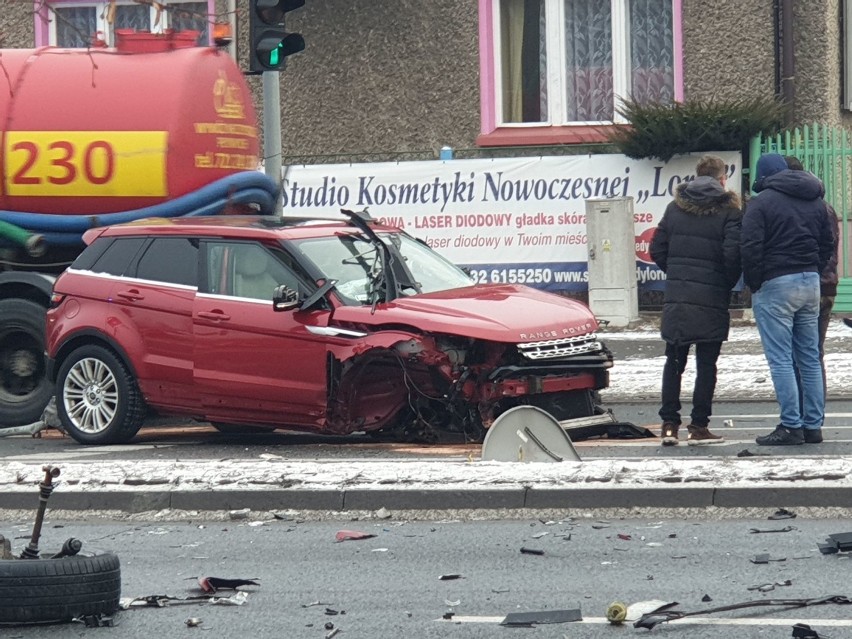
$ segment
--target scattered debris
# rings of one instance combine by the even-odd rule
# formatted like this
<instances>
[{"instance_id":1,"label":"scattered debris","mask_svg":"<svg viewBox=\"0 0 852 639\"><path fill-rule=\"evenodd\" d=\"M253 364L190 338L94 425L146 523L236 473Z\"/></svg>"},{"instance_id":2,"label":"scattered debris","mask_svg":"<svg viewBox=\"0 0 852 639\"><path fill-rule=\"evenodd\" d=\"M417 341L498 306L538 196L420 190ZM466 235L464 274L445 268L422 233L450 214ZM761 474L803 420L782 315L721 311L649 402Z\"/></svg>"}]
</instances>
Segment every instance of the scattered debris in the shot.
<instances>
[{"instance_id":1,"label":"scattered debris","mask_svg":"<svg viewBox=\"0 0 852 639\"><path fill-rule=\"evenodd\" d=\"M331 631L325 635L325 639L331 639L340 632L340 628L336 628Z\"/></svg>"},{"instance_id":2,"label":"scattered debris","mask_svg":"<svg viewBox=\"0 0 852 639\"><path fill-rule=\"evenodd\" d=\"M613 602L607 607L605 615L608 622L614 625L620 625L626 620L627 614L627 609L626 605L620 602Z\"/></svg>"},{"instance_id":3,"label":"scattered debris","mask_svg":"<svg viewBox=\"0 0 852 639\"><path fill-rule=\"evenodd\" d=\"M100 614L95 614L93 615L83 615L72 620L74 621L83 623L87 628L104 627L115 627L114 617Z\"/></svg>"},{"instance_id":4,"label":"scattered debris","mask_svg":"<svg viewBox=\"0 0 852 639\"><path fill-rule=\"evenodd\" d=\"M780 508L772 515L767 518L770 520L792 519L797 517L796 513L786 509Z\"/></svg>"},{"instance_id":5,"label":"scattered debris","mask_svg":"<svg viewBox=\"0 0 852 639\"><path fill-rule=\"evenodd\" d=\"M701 601L704 602L711 602L712 600L712 598L707 594L706 594L702 597Z\"/></svg>"},{"instance_id":6,"label":"scattered debris","mask_svg":"<svg viewBox=\"0 0 852 639\"><path fill-rule=\"evenodd\" d=\"M745 449L737 453L737 458L756 457L771 456L771 453L759 452L752 452L747 449Z\"/></svg>"},{"instance_id":7,"label":"scattered debris","mask_svg":"<svg viewBox=\"0 0 852 639\"><path fill-rule=\"evenodd\" d=\"M452 618L455 614L455 612L451 611L446 611L442 616L443 619L448 620L452 619Z\"/></svg>"},{"instance_id":8,"label":"scattered debris","mask_svg":"<svg viewBox=\"0 0 852 639\"><path fill-rule=\"evenodd\" d=\"M542 531L544 532L540 532L533 535L531 536L535 539L539 539L549 534L549 532L547 531Z\"/></svg>"},{"instance_id":9,"label":"scattered debris","mask_svg":"<svg viewBox=\"0 0 852 639\"><path fill-rule=\"evenodd\" d=\"M452 580L461 579L463 575L459 574L454 574L456 573L452 574L443 574L439 576L439 580Z\"/></svg>"},{"instance_id":10,"label":"scattered debris","mask_svg":"<svg viewBox=\"0 0 852 639\"><path fill-rule=\"evenodd\" d=\"M329 621L324 624L324 629L328 630L332 630L335 627L333 623Z\"/></svg>"},{"instance_id":11,"label":"scattered debris","mask_svg":"<svg viewBox=\"0 0 852 639\"><path fill-rule=\"evenodd\" d=\"M392 517L391 511L383 507L377 510L375 514L376 518L383 519L388 519Z\"/></svg>"},{"instance_id":12,"label":"scattered debris","mask_svg":"<svg viewBox=\"0 0 852 639\"><path fill-rule=\"evenodd\" d=\"M774 590L776 586L782 587L783 586L792 586L792 580L786 580L782 582L767 583L753 586L747 588L747 590L751 591L768 592Z\"/></svg>"},{"instance_id":13,"label":"scattered debris","mask_svg":"<svg viewBox=\"0 0 852 639\"><path fill-rule=\"evenodd\" d=\"M790 532L796 530L796 528L792 526L784 526L786 527L775 529L762 529L752 528L748 531L752 534L773 533L783 533Z\"/></svg>"},{"instance_id":14,"label":"scattered debris","mask_svg":"<svg viewBox=\"0 0 852 639\"><path fill-rule=\"evenodd\" d=\"M685 612L663 608L644 614L634 623L634 627L651 630L659 624L682 618L754 607L761 607L780 606L783 610L830 604L852 604L852 598L845 596L834 595L820 598L790 599L768 599L745 602L690 612Z\"/></svg>"},{"instance_id":15,"label":"scattered debris","mask_svg":"<svg viewBox=\"0 0 852 639\"><path fill-rule=\"evenodd\" d=\"M798 623L793 626L792 637L795 639L828 639L825 635L820 635L808 625L803 623Z\"/></svg>"},{"instance_id":16,"label":"scattered debris","mask_svg":"<svg viewBox=\"0 0 852 639\"><path fill-rule=\"evenodd\" d=\"M191 617L186 619L184 623L188 627L199 627L204 622L199 618L195 617Z\"/></svg>"},{"instance_id":17,"label":"scattered debris","mask_svg":"<svg viewBox=\"0 0 852 639\"><path fill-rule=\"evenodd\" d=\"M544 550L525 547L521 547L519 551L523 554L540 555L544 555Z\"/></svg>"},{"instance_id":18,"label":"scattered debris","mask_svg":"<svg viewBox=\"0 0 852 639\"><path fill-rule=\"evenodd\" d=\"M619 533L618 535L617 533L617 538L621 540L632 540L632 539L631 535L627 534Z\"/></svg>"},{"instance_id":19,"label":"scattered debris","mask_svg":"<svg viewBox=\"0 0 852 639\"><path fill-rule=\"evenodd\" d=\"M243 605L249 596L247 591L239 591L228 597L215 597L207 594L187 597L176 597L168 595L150 595L132 598L121 598L119 602L119 609L128 610L134 608L150 607L163 608L176 605L201 604L224 605Z\"/></svg>"},{"instance_id":20,"label":"scattered debris","mask_svg":"<svg viewBox=\"0 0 852 639\"><path fill-rule=\"evenodd\" d=\"M362 540L376 537L376 535L372 533L367 533L358 531L344 530L336 532L336 542L342 542L348 540Z\"/></svg>"},{"instance_id":21,"label":"scattered debris","mask_svg":"<svg viewBox=\"0 0 852 639\"><path fill-rule=\"evenodd\" d=\"M335 616L341 613L340 612L340 611L330 608L326 607L324 613L325 615L330 616Z\"/></svg>"},{"instance_id":22,"label":"scattered debris","mask_svg":"<svg viewBox=\"0 0 852 639\"><path fill-rule=\"evenodd\" d=\"M841 552L845 552L852 551L852 532L832 534L825 539L825 543L818 543L818 549L823 554L835 554Z\"/></svg>"},{"instance_id":23,"label":"scattered debris","mask_svg":"<svg viewBox=\"0 0 852 639\"><path fill-rule=\"evenodd\" d=\"M329 603L325 603L320 601L316 601L309 603L305 604L301 604L302 609L303 608L307 608L317 606L326 606L330 605Z\"/></svg>"},{"instance_id":24,"label":"scattered debris","mask_svg":"<svg viewBox=\"0 0 852 639\"><path fill-rule=\"evenodd\" d=\"M240 509L240 510L233 510L228 512L229 518L233 521L240 520L244 520L248 518L251 511L249 508Z\"/></svg>"},{"instance_id":25,"label":"scattered debris","mask_svg":"<svg viewBox=\"0 0 852 639\"><path fill-rule=\"evenodd\" d=\"M583 620L579 607L574 609L555 610L531 612L511 613L504 618L500 625L518 627L529 627L538 624L547 624L571 622Z\"/></svg>"},{"instance_id":26,"label":"scattered debris","mask_svg":"<svg viewBox=\"0 0 852 639\"><path fill-rule=\"evenodd\" d=\"M786 557L779 557L775 558L771 557L769 553L763 553L757 555L749 561L755 564L767 564L771 562L781 562L786 561Z\"/></svg>"},{"instance_id":27,"label":"scattered debris","mask_svg":"<svg viewBox=\"0 0 852 639\"><path fill-rule=\"evenodd\" d=\"M445 604L449 607L455 607L460 605L461 604L461 600L449 601L451 600L445 600Z\"/></svg>"},{"instance_id":28,"label":"scattered debris","mask_svg":"<svg viewBox=\"0 0 852 639\"><path fill-rule=\"evenodd\" d=\"M198 577L197 579L199 586L203 592L212 594L221 589L228 589L235 590L241 586L251 585L256 586L260 585L255 579L229 579L214 577Z\"/></svg>"}]
</instances>

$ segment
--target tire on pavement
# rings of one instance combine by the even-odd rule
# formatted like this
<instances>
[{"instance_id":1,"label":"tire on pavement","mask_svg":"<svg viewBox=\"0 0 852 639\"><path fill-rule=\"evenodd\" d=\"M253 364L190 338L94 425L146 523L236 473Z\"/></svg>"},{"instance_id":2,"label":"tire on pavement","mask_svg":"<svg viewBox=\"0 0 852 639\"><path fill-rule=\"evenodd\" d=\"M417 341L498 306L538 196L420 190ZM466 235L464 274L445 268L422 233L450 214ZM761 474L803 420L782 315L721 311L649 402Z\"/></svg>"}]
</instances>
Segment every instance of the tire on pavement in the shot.
<instances>
[{"instance_id":1,"label":"tire on pavement","mask_svg":"<svg viewBox=\"0 0 852 639\"><path fill-rule=\"evenodd\" d=\"M126 443L134 437L142 425L145 415L144 399L130 370L112 350L97 344L89 344L80 347L70 353L60 365L56 383L56 397L57 411L63 426L71 437L80 443L94 445Z\"/></svg>"},{"instance_id":2,"label":"tire on pavement","mask_svg":"<svg viewBox=\"0 0 852 639\"><path fill-rule=\"evenodd\" d=\"M20 559L0 560L0 623L31 623L67 621L80 616L111 614L118 609L121 590L120 563L118 557L110 552L91 556L76 556L57 559Z\"/></svg>"},{"instance_id":3,"label":"tire on pavement","mask_svg":"<svg viewBox=\"0 0 852 639\"><path fill-rule=\"evenodd\" d=\"M40 419L43 411L53 393L53 388L46 376L43 356L46 319L46 308L34 302L20 299L0 300L0 384L0 427L30 424Z\"/></svg>"}]
</instances>

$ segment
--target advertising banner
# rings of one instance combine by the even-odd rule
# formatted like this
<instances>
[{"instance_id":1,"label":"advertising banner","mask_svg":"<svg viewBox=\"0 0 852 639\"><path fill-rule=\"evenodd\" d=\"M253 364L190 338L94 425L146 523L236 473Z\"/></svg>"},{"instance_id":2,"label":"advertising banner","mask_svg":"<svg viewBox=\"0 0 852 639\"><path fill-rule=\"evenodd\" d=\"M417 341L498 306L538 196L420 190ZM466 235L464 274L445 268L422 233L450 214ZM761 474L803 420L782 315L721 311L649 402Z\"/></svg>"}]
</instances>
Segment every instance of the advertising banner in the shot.
<instances>
[{"instance_id":1,"label":"advertising banner","mask_svg":"<svg viewBox=\"0 0 852 639\"><path fill-rule=\"evenodd\" d=\"M649 253L650 239L678 185L693 178L698 155L680 156L670 161L634 160L618 154L593 155L294 166L284 168L282 200L284 215L335 216L342 209L367 210L373 218L402 229L423 240L453 263L468 269L477 282L521 283L545 290L577 292L587 289L587 264L586 199L633 197L637 277L640 287L660 288L665 275L652 263ZM729 187L739 190L742 160L738 152L716 153L726 161Z\"/></svg>"}]
</instances>

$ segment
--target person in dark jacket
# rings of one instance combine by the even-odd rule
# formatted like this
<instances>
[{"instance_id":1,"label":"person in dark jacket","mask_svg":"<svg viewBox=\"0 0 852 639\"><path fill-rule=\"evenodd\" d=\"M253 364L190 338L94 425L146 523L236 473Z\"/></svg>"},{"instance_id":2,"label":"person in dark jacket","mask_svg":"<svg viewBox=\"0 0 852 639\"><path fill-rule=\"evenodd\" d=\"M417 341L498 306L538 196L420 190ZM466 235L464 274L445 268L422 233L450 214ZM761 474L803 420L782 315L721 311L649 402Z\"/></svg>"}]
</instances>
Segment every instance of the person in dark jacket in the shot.
<instances>
[{"instance_id":1,"label":"person in dark jacket","mask_svg":"<svg viewBox=\"0 0 852 639\"><path fill-rule=\"evenodd\" d=\"M753 293L752 305L780 411L780 423L772 433L755 438L758 445L794 445L822 442L821 428L824 418L824 399L823 378L819 361L819 330L820 276L834 251L833 233L822 197L824 192L821 181L808 172L789 170L785 159L777 154L765 154L758 159L754 191L759 194L749 203L743 219L741 246L744 280ZM800 405L794 362L801 379L802 401Z\"/></svg>"},{"instance_id":2,"label":"person in dark jacket","mask_svg":"<svg viewBox=\"0 0 852 639\"><path fill-rule=\"evenodd\" d=\"M818 326L819 330L819 348L820 366L822 370L824 395L827 389L826 369L824 359L824 344L833 307L837 292L837 286L839 281L838 270L838 249L840 230L838 217L833 207L825 201L827 217L833 230L834 242L834 249L828 262L820 273L820 297ZM805 170L800 160L793 156L785 156L785 161L790 170ZM803 398L801 384L799 388L800 406ZM813 441L813 434L809 443L820 443ZM801 380L797 369L797 380Z\"/></svg>"},{"instance_id":3,"label":"person in dark jacket","mask_svg":"<svg viewBox=\"0 0 852 639\"><path fill-rule=\"evenodd\" d=\"M722 159L715 156L703 156L696 166L696 178L677 187L674 200L668 205L653 237L650 248L651 258L667 274L660 334L666 344L666 360L663 372L660 416L662 420L662 445L677 445L681 415L681 383L691 345L695 344L696 374L687 444L720 443L724 438L711 432L709 426L717 375L716 365L723 341L727 340L730 323L729 307L731 290L740 278L740 198L735 192L726 190L726 168Z\"/></svg>"}]
</instances>

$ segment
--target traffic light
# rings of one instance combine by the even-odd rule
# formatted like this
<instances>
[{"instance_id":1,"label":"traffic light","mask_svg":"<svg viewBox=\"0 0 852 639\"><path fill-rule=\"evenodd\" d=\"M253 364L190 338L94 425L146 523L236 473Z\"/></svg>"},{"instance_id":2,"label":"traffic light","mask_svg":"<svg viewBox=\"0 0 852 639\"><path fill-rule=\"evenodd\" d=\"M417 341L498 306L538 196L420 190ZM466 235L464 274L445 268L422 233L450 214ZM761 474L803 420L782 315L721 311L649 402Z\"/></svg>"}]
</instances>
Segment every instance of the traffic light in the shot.
<instances>
[{"instance_id":1,"label":"traffic light","mask_svg":"<svg viewBox=\"0 0 852 639\"><path fill-rule=\"evenodd\" d=\"M250 11L249 16L250 35L249 70L254 73L283 69L287 56L302 51L305 47L304 39L299 33L287 33L285 26L285 16L289 12L305 5L305 0L249 0Z\"/></svg>"}]
</instances>

